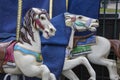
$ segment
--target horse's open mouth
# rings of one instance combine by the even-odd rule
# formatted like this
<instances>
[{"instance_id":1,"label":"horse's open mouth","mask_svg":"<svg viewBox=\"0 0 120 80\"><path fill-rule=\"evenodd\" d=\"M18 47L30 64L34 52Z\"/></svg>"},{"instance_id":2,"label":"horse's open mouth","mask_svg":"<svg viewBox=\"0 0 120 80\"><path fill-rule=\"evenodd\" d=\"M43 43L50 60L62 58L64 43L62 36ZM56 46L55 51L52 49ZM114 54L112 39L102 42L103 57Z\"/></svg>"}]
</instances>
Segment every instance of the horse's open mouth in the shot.
<instances>
[{"instance_id":1,"label":"horse's open mouth","mask_svg":"<svg viewBox=\"0 0 120 80\"><path fill-rule=\"evenodd\" d=\"M47 38L51 37L50 36L48 32L46 31L44 32L47 34Z\"/></svg>"}]
</instances>

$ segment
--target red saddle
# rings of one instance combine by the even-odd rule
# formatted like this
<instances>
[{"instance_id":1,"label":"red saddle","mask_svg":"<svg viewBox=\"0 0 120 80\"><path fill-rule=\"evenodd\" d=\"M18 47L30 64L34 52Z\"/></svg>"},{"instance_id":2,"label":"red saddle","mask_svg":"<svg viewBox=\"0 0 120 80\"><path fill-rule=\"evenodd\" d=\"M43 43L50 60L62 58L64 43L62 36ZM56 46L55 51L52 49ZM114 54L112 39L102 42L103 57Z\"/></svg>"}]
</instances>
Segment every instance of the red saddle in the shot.
<instances>
[{"instance_id":1,"label":"red saddle","mask_svg":"<svg viewBox=\"0 0 120 80\"><path fill-rule=\"evenodd\" d=\"M11 53L13 53L13 48L16 42L15 41L11 41L9 42L5 42L1 43L0 41L0 73L3 73L4 72L2 67L4 63L5 64L8 60L8 59L12 61L14 60L10 58L13 57L13 55L11 56ZM11 57L9 57L10 55Z\"/></svg>"}]
</instances>

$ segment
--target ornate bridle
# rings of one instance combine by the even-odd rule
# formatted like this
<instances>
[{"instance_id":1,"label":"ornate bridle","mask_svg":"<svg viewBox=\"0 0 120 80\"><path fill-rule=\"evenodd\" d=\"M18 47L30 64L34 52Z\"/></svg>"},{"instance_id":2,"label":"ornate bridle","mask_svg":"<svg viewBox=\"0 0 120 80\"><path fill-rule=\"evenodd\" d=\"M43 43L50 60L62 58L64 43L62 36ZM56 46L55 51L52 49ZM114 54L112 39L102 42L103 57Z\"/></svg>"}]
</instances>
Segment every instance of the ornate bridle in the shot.
<instances>
[{"instance_id":1,"label":"ornate bridle","mask_svg":"<svg viewBox=\"0 0 120 80\"><path fill-rule=\"evenodd\" d=\"M87 23L84 23L80 21L75 21L78 19L76 18L81 19L82 19L82 16L76 17L76 15L72 16L71 18L71 16L67 16L68 20L69 19L71 20L68 22L72 23L74 30L80 32L76 29L75 25L85 27L87 31L88 29L89 31L89 27L92 22L92 18L90 18L85 22Z\"/></svg>"}]
</instances>

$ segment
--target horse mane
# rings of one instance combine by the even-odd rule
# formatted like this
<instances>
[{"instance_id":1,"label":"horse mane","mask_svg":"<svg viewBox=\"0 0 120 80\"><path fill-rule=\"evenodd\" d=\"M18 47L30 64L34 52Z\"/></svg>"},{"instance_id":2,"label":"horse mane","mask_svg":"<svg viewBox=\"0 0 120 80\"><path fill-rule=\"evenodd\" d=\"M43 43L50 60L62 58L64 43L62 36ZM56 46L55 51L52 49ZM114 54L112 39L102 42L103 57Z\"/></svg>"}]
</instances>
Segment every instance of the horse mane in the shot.
<instances>
[{"instance_id":1,"label":"horse mane","mask_svg":"<svg viewBox=\"0 0 120 80\"><path fill-rule=\"evenodd\" d=\"M18 40L22 43L23 40L25 42L31 45L31 43L27 35L27 32L29 34L33 41L35 41L34 38L33 32L32 29L32 25L30 24L34 24L34 18L33 20L34 16L38 13L34 13L36 12L32 10L34 9L30 9L30 11L29 9L24 18L24 25L23 23L24 33L21 29L20 34L21 41L22 40L21 42L20 40ZM49 16L46 10L42 9L39 10L41 10L41 14L40 12L39 15L44 14L47 16L48 20L50 20ZM36 26L36 23L35 24ZM41 26L42 26L42 25L41 24ZM36 27L35 26L35 28L36 28Z\"/></svg>"},{"instance_id":2,"label":"horse mane","mask_svg":"<svg viewBox=\"0 0 120 80\"><path fill-rule=\"evenodd\" d=\"M24 24L22 28L24 28L24 33L21 29L20 34L20 38L23 40L21 41L22 40L18 40L21 42L22 44L22 42L23 41L27 43L31 45L31 43L27 35L27 32L29 34L33 41L35 41L34 38L34 37L32 29L32 25L30 24L33 24L33 19L34 13L33 15L34 12L32 10L31 8L30 11L29 9L24 18Z\"/></svg>"}]
</instances>

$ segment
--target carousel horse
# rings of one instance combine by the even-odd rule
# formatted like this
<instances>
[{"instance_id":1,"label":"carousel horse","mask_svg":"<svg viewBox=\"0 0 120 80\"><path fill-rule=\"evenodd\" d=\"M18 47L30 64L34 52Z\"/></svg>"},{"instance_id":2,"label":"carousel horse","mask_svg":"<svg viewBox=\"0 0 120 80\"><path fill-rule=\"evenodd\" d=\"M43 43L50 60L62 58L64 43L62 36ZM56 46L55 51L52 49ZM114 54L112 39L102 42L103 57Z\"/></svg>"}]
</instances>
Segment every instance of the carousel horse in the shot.
<instances>
[{"instance_id":1,"label":"carousel horse","mask_svg":"<svg viewBox=\"0 0 120 80\"><path fill-rule=\"evenodd\" d=\"M51 73L47 66L42 63L41 46L40 36L39 34L41 30L43 37L45 37L47 39L55 35L56 30L52 24L51 23L48 15L46 11L47 10L36 8L31 8L26 14L24 18L23 27L21 27L20 32L20 34L19 41L13 41L2 43L0 43L0 56L1 62L0 64L1 72L4 71L5 73L14 74L24 74L25 76L32 77L42 78L42 80L56 80L56 79L53 73Z\"/></svg>"},{"instance_id":2,"label":"carousel horse","mask_svg":"<svg viewBox=\"0 0 120 80\"><path fill-rule=\"evenodd\" d=\"M80 36L74 37L75 31L80 32L87 30L92 32L96 31L96 27L98 27L99 23L97 22L100 22L96 19L91 18L81 15L76 15L68 13L65 13L65 22L67 26L69 26L72 30L71 29L71 34L68 45L66 49L66 58L64 63L63 72L62 72L64 76L71 80L79 80L79 79L71 69L72 69L78 65L82 64L86 66L89 72L91 77L90 76L89 80L96 80L96 75L93 68L92 67L89 63L88 60L92 63L94 64L101 65L107 67L107 68L109 72L110 80L118 80L120 79L118 74L117 71L116 62L117 61L113 60L107 58L110 52L111 44L109 40L103 37L99 36L95 36L96 40L96 43L90 47L84 48L89 51L84 54L79 54L79 50L80 49L82 49L78 47L76 50L76 54L77 52L78 54L73 55L72 52L75 52L75 51L73 51L75 46L79 46L78 45L74 45L73 42L76 44L77 43L79 43L80 39L90 37L90 35L82 36L82 37Z\"/></svg>"}]
</instances>

